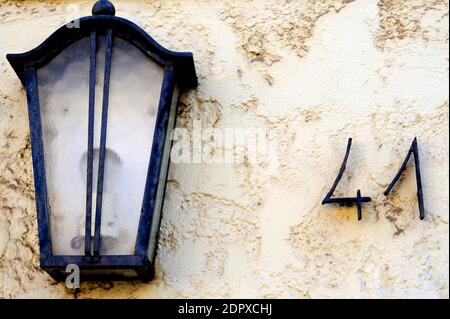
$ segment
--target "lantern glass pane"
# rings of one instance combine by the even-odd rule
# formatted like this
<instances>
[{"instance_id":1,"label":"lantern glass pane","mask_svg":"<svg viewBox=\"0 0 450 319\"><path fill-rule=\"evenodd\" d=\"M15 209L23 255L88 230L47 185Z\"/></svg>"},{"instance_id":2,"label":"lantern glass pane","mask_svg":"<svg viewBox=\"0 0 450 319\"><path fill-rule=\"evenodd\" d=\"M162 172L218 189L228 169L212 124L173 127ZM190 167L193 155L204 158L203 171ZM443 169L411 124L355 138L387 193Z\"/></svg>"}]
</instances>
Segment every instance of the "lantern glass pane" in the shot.
<instances>
[{"instance_id":1,"label":"lantern glass pane","mask_svg":"<svg viewBox=\"0 0 450 319\"><path fill-rule=\"evenodd\" d=\"M39 93L46 176L47 193L52 244L52 254L57 255L83 255L84 251L86 163L87 139L89 64L89 38L80 40L69 46L44 66L37 70Z\"/></svg>"},{"instance_id":2,"label":"lantern glass pane","mask_svg":"<svg viewBox=\"0 0 450 319\"><path fill-rule=\"evenodd\" d=\"M101 239L100 254L105 255L130 255L134 253L145 188L164 73L164 68L157 64L132 44L119 38L114 38L112 52L105 162L101 223ZM45 163L48 206L52 241L52 254L57 255L84 255L85 233L88 123L90 46L90 38L84 38L67 47L47 64L37 70ZM102 118L106 39L105 35L99 35L97 42L97 56L94 115L94 136L92 206L92 220L91 235L94 236L97 193L97 186Z\"/></svg>"},{"instance_id":3,"label":"lantern glass pane","mask_svg":"<svg viewBox=\"0 0 450 319\"><path fill-rule=\"evenodd\" d=\"M100 253L108 255L129 255L134 253L145 188L147 174L153 141L157 112L159 104L164 73L164 68L157 64L132 44L119 38L114 38L113 44L110 85L105 168L101 223L101 242ZM104 66L104 50L99 50L98 62Z\"/></svg>"}]
</instances>

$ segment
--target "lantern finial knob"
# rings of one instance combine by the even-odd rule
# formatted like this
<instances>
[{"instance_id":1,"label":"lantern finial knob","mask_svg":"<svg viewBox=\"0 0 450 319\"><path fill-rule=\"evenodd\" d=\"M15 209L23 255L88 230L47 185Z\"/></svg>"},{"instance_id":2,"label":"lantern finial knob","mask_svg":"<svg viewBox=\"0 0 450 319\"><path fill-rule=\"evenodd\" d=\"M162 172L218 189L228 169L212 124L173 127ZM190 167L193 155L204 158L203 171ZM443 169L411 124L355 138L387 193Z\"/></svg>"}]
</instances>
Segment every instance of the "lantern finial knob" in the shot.
<instances>
[{"instance_id":1,"label":"lantern finial knob","mask_svg":"<svg viewBox=\"0 0 450 319\"><path fill-rule=\"evenodd\" d=\"M98 0L94 5L92 9L92 14L95 15L110 15L114 16L115 14L115 8L113 4L110 1L106 0Z\"/></svg>"}]
</instances>

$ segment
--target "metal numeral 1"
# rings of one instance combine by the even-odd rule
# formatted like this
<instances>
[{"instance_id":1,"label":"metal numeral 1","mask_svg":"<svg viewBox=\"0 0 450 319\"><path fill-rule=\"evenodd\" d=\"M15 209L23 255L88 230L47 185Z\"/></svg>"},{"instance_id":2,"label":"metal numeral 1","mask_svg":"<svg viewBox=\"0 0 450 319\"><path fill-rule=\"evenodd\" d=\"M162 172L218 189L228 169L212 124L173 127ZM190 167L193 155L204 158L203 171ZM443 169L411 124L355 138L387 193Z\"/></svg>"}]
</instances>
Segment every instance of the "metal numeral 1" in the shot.
<instances>
[{"instance_id":1,"label":"metal numeral 1","mask_svg":"<svg viewBox=\"0 0 450 319\"><path fill-rule=\"evenodd\" d=\"M400 177L403 172L407 167L411 155L414 155L414 160L416 180L419 211L420 218L422 221L425 217L425 212L423 194L421 176L419 156L417 137L416 139L415 137L408 152L406 157L397 174L392 181L384 193L384 195L388 196L390 192Z\"/></svg>"}]
</instances>

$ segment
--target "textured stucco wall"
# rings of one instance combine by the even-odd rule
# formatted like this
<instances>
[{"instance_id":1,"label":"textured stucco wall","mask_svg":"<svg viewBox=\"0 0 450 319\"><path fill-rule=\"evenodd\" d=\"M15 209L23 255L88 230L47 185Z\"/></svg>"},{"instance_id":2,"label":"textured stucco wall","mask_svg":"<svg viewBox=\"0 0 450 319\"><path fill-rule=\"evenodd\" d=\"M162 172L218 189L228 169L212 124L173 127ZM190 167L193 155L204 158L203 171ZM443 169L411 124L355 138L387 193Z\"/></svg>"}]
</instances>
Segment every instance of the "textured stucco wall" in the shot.
<instances>
[{"instance_id":1,"label":"textured stucco wall","mask_svg":"<svg viewBox=\"0 0 450 319\"><path fill-rule=\"evenodd\" d=\"M157 277L152 283L84 283L79 293L72 293L40 270L29 135L25 93L5 58L5 54L26 51L38 45L52 32L67 20L67 4L79 5L81 15L89 15L93 1L5 1L0 4L0 297L90 298L99 297L155 298L160 297L272 297L305 298L347 297L368 298L449 297L449 242L448 211L449 207L448 0L435 0L247 1L166 0L116 1L117 14L137 23L165 46L174 50L189 50L194 53L200 84L197 90L183 97L177 126L191 128L193 119L200 119L205 126L221 128L261 128L270 132L277 143L279 166L275 171L265 170L267 163L209 164L177 164L171 166L157 264ZM414 136L419 137L427 219L419 222L413 168L409 168L401 184L387 200L381 193L395 174ZM334 180L349 136L355 139L346 174L338 188L337 195L353 195L358 187L374 201L364 207L364 220L357 222L355 208L321 206L321 201Z\"/></svg>"}]
</instances>

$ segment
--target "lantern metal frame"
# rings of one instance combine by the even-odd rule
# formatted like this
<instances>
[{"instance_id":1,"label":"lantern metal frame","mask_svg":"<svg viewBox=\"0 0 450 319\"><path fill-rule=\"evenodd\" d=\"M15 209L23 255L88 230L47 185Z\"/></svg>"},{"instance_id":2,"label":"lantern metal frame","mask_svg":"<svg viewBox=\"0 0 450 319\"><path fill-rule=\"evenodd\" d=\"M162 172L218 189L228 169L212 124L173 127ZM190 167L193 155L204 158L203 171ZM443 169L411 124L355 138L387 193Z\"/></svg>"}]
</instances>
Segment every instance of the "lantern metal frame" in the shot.
<instances>
[{"instance_id":1,"label":"lantern metal frame","mask_svg":"<svg viewBox=\"0 0 450 319\"><path fill-rule=\"evenodd\" d=\"M151 232L156 232L159 236L159 229L151 229L153 215L159 187L163 187L164 194L168 169L161 174L163 153L170 131L169 122L170 112L173 107L177 108L178 101L172 101L176 87L181 91L197 87L197 80L193 56L191 52L174 52L164 48L142 29L131 21L114 16L114 12L96 10L94 5L93 16L79 18L79 28L61 27L36 48L26 53L6 55L8 60L26 89L29 117L33 164L40 251L40 266L57 280L65 280L65 269L68 264L76 264L81 268L83 280L98 279L97 270L114 270L133 269L138 276L127 278L150 280L154 277L154 259L156 251L152 254L153 260L148 260L149 241ZM85 255L77 256L53 255L47 194L46 177L38 89L37 69L45 65L71 44L85 37L90 37L89 115L88 132L88 163L87 174L92 176L93 132L93 113L95 90L95 72L96 68L97 36L103 33L107 35L105 75L111 71L111 54L113 37L118 37L131 43L151 59L164 68L163 80L153 141L135 247L134 255L99 255L100 233L100 224L96 213L94 244L94 254L88 246L88 240L91 236L90 219L92 201L86 200L86 239ZM109 76L104 81L99 170L101 172L105 157L106 123L105 118L108 106ZM108 274L101 277L108 280L126 279L123 275ZM87 197L92 186L92 179L87 184ZM98 189L97 197L102 196L102 189ZM83 275L83 270L87 270L87 275Z\"/></svg>"}]
</instances>

